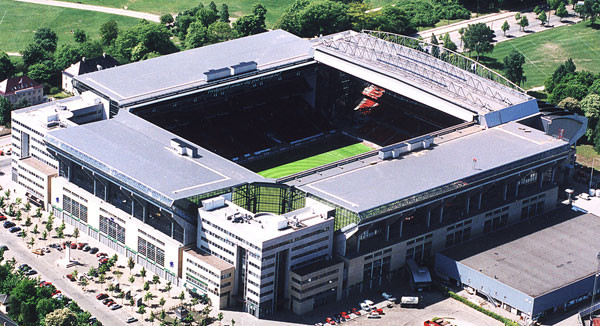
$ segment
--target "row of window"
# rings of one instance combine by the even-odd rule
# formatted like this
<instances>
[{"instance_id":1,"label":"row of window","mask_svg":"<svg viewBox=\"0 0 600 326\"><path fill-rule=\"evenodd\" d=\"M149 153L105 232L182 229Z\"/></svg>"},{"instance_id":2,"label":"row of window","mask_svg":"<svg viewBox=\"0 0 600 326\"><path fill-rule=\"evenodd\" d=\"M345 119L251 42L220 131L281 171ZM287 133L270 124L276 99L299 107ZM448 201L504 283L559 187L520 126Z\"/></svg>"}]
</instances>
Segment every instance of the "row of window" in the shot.
<instances>
[{"instance_id":1,"label":"row of window","mask_svg":"<svg viewBox=\"0 0 600 326\"><path fill-rule=\"evenodd\" d=\"M264 248L263 252L266 252L291 243L295 242L300 241L307 238L324 232L328 232L329 231L329 227L325 227L298 237L274 244L274 245Z\"/></svg>"},{"instance_id":2,"label":"row of window","mask_svg":"<svg viewBox=\"0 0 600 326\"><path fill-rule=\"evenodd\" d=\"M43 182L44 180L45 179L41 176L40 176L32 171L28 169L24 166L19 164L18 167L29 174L34 176L37 179Z\"/></svg>"},{"instance_id":3,"label":"row of window","mask_svg":"<svg viewBox=\"0 0 600 326\"><path fill-rule=\"evenodd\" d=\"M409 246L414 244L417 243L421 242L425 240L430 239L433 237L433 234L431 233L428 234L408 241L407 241L406 245Z\"/></svg>"},{"instance_id":4,"label":"row of window","mask_svg":"<svg viewBox=\"0 0 600 326\"><path fill-rule=\"evenodd\" d=\"M329 239L329 236L325 236L320 238L303 244L295 247L291 249L292 252L295 251L308 247L317 243L325 241Z\"/></svg>"},{"instance_id":5,"label":"row of window","mask_svg":"<svg viewBox=\"0 0 600 326\"><path fill-rule=\"evenodd\" d=\"M339 270L338 269L334 269L330 271L324 273L310 278L303 281L296 279L298 278L292 277L292 281L300 285L302 285L321 279L334 274L338 273Z\"/></svg>"},{"instance_id":6,"label":"row of window","mask_svg":"<svg viewBox=\"0 0 600 326\"><path fill-rule=\"evenodd\" d=\"M453 246L466 241L469 240L471 231L471 227L468 227L461 230L458 230L454 232L447 234L446 239L446 248Z\"/></svg>"},{"instance_id":7,"label":"row of window","mask_svg":"<svg viewBox=\"0 0 600 326\"><path fill-rule=\"evenodd\" d=\"M111 237L120 243L125 244L125 228L119 224L115 222L114 218L108 218L104 216L100 215L99 222L99 231Z\"/></svg>"},{"instance_id":8,"label":"row of window","mask_svg":"<svg viewBox=\"0 0 600 326\"><path fill-rule=\"evenodd\" d=\"M376 252L373 253L368 255L364 256L364 260L366 260L383 255L384 254L388 253L392 251L392 248L387 248L387 249Z\"/></svg>"},{"instance_id":9,"label":"row of window","mask_svg":"<svg viewBox=\"0 0 600 326\"><path fill-rule=\"evenodd\" d=\"M207 247L203 245L201 245L201 249L219 258L224 261L228 262L228 263L233 265L234 263L233 261L221 255L217 252L211 250ZM206 241L205 238L204 240Z\"/></svg>"},{"instance_id":10,"label":"row of window","mask_svg":"<svg viewBox=\"0 0 600 326\"><path fill-rule=\"evenodd\" d=\"M229 236L234 238L244 244L245 244L251 248L260 251L259 247L232 233L225 229L224 229L217 225L212 223L206 219L202 217L202 222L214 227L216 229Z\"/></svg>"},{"instance_id":11,"label":"row of window","mask_svg":"<svg viewBox=\"0 0 600 326\"><path fill-rule=\"evenodd\" d=\"M164 257L165 257L163 249L159 248L150 242L138 236L138 253L143 256L154 262L158 265L164 267Z\"/></svg>"},{"instance_id":12,"label":"row of window","mask_svg":"<svg viewBox=\"0 0 600 326\"><path fill-rule=\"evenodd\" d=\"M291 288L299 294L307 293L316 289L324 286L330 284L336 283L338 280L338 278L337 277L333 278L334 279L324 281L312 286L303 289L299 289L293 286Z\"/></svg>"},{"instance_id":13,"label":"row of window","mask_svg":"<svg viewBox=\"0 0 600 326\"><path fill-rule=\"evenodd\" d=\"M30 183L34 185L40 189L44 189L44 187L40 184L32 180L28 177L20 173L18 173L18 175L20 179L24 179L28 181Z\"/></svg>"},{"instance_id":14,"label":"row of window","mask_svg":"<svg viewBox=\"0 0 600 326\"><path fill-rule=\"evenodd\" d=\"M291 260L295 260L309 255L320 251L328 249L330 247L327 245L326 245L310 250L304 252L294 256L291 256Z\"/></svg>"},{"instance_id":15,"label":"row of window","mask_svg":"<svg viewBox=\"0 0 600 326\"><path fill-rule=\"evenodd\" d=\"M63 195L63 210L69 213L73 216L79 219L84 222L87 222L88 218L88 213L87 206L84 205L64 194Z\"/></svg>"},{"instance_id":16,"label":"row of window","mask_svg":"<svg viewBox=\"0 0 600 326\"><path fill-rule=\"evenodd\" d=\"M337 293L337 286L334 287L310 296L305 297L301 299L298 298L292 295L291 297L294 301L302 303L303 302L310 300L314 298L315 300L315 306L317 303L316 299L323 296L327 297L331 296L335 299L334 295Z\"/></svg>"},{"instance_id":17,"label":"row of window","mask_svg":"<svg viewBox=\"0 0 600 326\"><path fill-rule=\"evenodd\" d=\"M40 132L38 131L33 129L17 120L13 119L12 120L11 124L12 126L16 125L20 126L38 135L43 138L45 136ZM11 128L18 131L18 130L13 127Z\"/></svg>"},{"instance_id":18,"label":"row of window","mask_svg":"<svg viewBox=\"0 0 600 326\"><path fill-rule=\"evenodd\" d=\"M463 227L472 223L472 219L468 219L448 227L447 230L448 231L450 231L454 229L458 229Z\"/></svg>"},{"instance_id":19,"label":"row of window","mask_svg":"<svg viewBox=\"0 0 600 326\"><path fill-rule=\"evenodd\" d=\"M208 269L202 265L195 262L188 258L187 261L190 264L213 276L217 278L219 278L219 275L213 271L212 271ZM224 276L226 275L222 275ZM227 277L223 277L225 278Z\"/></svg>"},{"instance_id":20,"label":"row of window","mask_svg":"<svg viewBox=\"0 0 600 326\"><path fill-rule=\"evenodd\" d=\"M211 279L207 277L188 267L187 269L186 267L187 272L189 272L193 274L203 280L217 287L220 287L220 283L218 283Z\"/></svg>"}]
</instances>

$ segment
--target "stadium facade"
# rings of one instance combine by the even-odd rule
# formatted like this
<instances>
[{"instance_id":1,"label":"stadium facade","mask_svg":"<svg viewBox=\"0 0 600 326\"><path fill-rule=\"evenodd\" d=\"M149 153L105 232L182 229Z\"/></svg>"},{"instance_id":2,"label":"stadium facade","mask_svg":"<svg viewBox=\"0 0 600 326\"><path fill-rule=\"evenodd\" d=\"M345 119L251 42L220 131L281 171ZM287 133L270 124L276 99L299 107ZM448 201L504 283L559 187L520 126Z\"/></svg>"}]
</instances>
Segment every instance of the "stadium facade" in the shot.
<instances>
[{"instance_id":1,"label":"stadium facade","mask_svg":"<svg viewBox=\"0 0 600 326\"><path fill-rule=\"evenodd\" d=\"M442 48L439 57L428 55L433 45L397 35L375 32L344 32L308 41L278 30L74 77L73 84L80 96L13 112L13 125L37 130L39 149L48 160L33 156L22 134L13 133L15 153L13 180L59 217L162 277L187 287L191 292L208 294L216 306L242 305L246 311L262 319L281 309L302 313L322 304L390 281L410 258L420 262L431 260L435 253L555 208L561 187L569 178L574 158L573 146L586 130L585 118L542 105L508 81L475 62ZM332 143L334 139L360 141L372 147L372 151L277 179L266 179L251 170L324 143ZM31 160L49 170L47 180L35 190L26 187L19 169ZM101 114L80 120L70 102L84 103L88 97L102 105ZM39 130L31 112L58 121Z\"/></svg>"}]
</instances>

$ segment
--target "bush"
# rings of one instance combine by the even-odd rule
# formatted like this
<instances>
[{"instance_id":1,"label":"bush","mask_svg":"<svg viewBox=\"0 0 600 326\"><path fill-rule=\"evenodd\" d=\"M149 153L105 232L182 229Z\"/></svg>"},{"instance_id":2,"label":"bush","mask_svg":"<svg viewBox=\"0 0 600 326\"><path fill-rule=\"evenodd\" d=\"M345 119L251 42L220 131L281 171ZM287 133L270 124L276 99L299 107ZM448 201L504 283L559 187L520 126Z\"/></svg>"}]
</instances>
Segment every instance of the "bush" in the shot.
<instances>
[{"instance_id":1,"label":"bush","mask_svg":"<svg viewBox=\"0 0 600 326\"><path fill-rule=\"evenodd\" d=\"M57 87L51 87L49 91L50 91L50 94L56 94L62 91Z\"/></svg>"}]
</instances>

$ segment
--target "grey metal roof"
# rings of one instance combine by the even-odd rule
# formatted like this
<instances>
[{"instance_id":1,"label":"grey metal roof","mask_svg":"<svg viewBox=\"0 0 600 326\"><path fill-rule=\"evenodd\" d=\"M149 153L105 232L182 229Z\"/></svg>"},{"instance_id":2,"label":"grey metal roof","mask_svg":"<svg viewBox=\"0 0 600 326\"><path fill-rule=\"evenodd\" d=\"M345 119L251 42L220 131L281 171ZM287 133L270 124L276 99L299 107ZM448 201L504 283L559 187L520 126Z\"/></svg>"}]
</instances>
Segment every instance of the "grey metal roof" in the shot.
<instances>
[{"instance_id":1,"label":"grey metal roof","mask_svg":"<svg viewBox=\"0 0 600 326\"><path fill-rule=\"evenodd\" d=\"M232 66L244 62L254 61L258 64L258 71L312 58L311 43L283 30L275 30L268 32L189 50L91 73L74 78L80 81L115 100L121 105L183 90L203 85L207 83L204 73L212 69L218 69Z\"/></svg>"},{"instance_id":2,"label":"grey metal roof","mask_svg":"<svg viewBox=\"0 0 600 326\"><path fill-rule=\"evenodd\" d=\"M592 214L581 215L566 208L549 214L551 217L544 216L529 222L520 223L501 231L495 232L442 252L442 254L503 283L534 298L593 275L597 265L596 256L600 248L600 237L596 234L600 226L600 217Z\"/></svg>"},{"instance_id":3,"label":"grey metal roof","mask_svg":"<svg viewBox=\"0 0 600 326\"><path fill-rule=\"evenodd\" d=\"M47 142L136 189L144 191L149 196L169 205L175 200L248 182L265 180L256 174L201 147L197 147L199 157L193 158L176 154L171 148L171 140L177 136L146 121L130 113L122 111L115 118L50 132L46 137Z\"/></svg>"},{"instance_id":4,"label":"grey metal roof","mask_svg":"<svg viewBox=\"0 0 600 326\"><path fill-rule=\"evenodd\" d=\"M381 160L376 157L355 162L296 180L287 183L355 212L361 212L438 187L465 179L537 154L567 146L567 142L546 135L542 132L515 122L511 122L500 126L480 131L436 145L428 149L406 154L398 159L388 160ZM473 158L477 159L477 166L473 169Z\"/></svg>"}]
</instances>

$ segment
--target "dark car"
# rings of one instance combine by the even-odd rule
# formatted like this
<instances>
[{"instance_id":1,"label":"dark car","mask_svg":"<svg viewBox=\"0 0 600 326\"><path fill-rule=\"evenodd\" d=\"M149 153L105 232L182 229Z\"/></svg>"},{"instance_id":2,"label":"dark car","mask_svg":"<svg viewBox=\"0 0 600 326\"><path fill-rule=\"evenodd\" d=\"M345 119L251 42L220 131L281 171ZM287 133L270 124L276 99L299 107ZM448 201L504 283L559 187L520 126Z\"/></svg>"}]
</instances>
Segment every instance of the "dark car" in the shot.
<instances>
[{"instance_id":1,"label":"dark car","mask_svg":"<svg viewBox=\"0 0 600 326\"><path fill-rule=\"evenodd\" d=\"M8 246L4 245L3 245L1 246L0 247L0 251L5 251L9 250Z\"/></svg>"},{"instance_id":2,"label":"dark car","mask_svg":"<svg viewBox=\"0 0 600 326\"><path fill-rule=\"evenodd\" d=\"M26 271L32 268L27 264L22 264L17 268L22 271Z\"/></svg>"},{"instance_id":3,"label":"dark car","mask_svg":"<svg viewBox=\"0 0 600 326\"><path fill-rule=\"evenodd\" d=\"M86 252L90 251L91 247L89 245L85 245L82 250L85 252Z\"/></svg>"},{"instance_id":4,"label":"dark car","mask_svg":"<svg viewBox=\"0 0 600 326\"><path fill-rule=\"evenodd\" d=\"M15 226L15 223L14 223L10 221L6 221L3 223L3 227L7 229Z\"/></svg>"},{"instance_id":5,"label":"dark car","mask_svg":"<svg viewBox=\"0 0 600 326\"><path fill-rule=\"evenodd\" d=\"M29 270L24 273L24 275L29 276L37 274L37 271L36 271L32 269Z\"/></svg>"},{"instance_id":6,"label":"dark car","mask_svg":"<svg viewBox=\"0 0 600 326\"><path fill-rule=\"evenodd\" d=\"M91 248L89 252L91 253L89 254L95 254L100 250L96 247L92 247L94 248Z\"/></svg>"},{"instance_id":7,"label":"dark car","mask_svg":"<svg viewBox=\"0 0 600 326\"><path fill-rule=\"evenodd\" d=\"M102 303L105 305L114 300L111 300L113 299L107 298L103 300L102 299Z\"/></svg>"},{"instance_id":8,"label":"dark car","mask_svg":"<svg viewBox=\"0 0 600 326\"><path fill-rule=\"evenodd\" d=\"M13 228L12 226L9 230L9 232L14 233L22 230L20 229L22 228L15 226Z\"/></svg>"},{"instance_id":9,"label":"dark car","mask_svg":"<svg viewBox=\"0 0 600 326\"><path fill-rule=\"evenodd\" d=\"M105 299L109 296L107 294L101 293L97 295L96 298L96 299L101 300Z\"/></svg>"}]
</instances>

